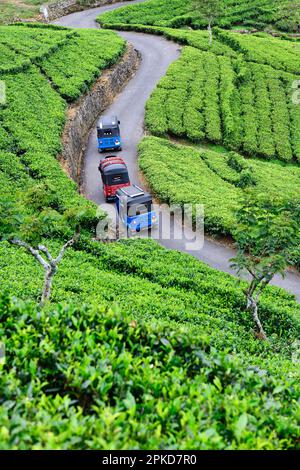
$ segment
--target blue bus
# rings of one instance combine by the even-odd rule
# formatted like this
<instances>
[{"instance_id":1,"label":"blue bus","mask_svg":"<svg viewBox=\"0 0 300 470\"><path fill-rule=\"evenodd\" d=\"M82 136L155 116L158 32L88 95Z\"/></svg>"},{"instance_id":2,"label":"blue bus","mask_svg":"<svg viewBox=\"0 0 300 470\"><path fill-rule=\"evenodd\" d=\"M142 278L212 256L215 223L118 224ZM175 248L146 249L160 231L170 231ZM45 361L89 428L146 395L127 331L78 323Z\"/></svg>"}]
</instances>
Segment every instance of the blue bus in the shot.
<instances>
[{"instance_id":1,"label":"blue bus","mask_svg":"<svg viewBox=\"0 0 300 470\"><path fill-rule=\"evenodd\" d=\"M111 151L109 150L114 150L121 151L122 149L120 131L120 122L116 115L111 118L104 118L98 122L97 127L98 151L100 153L106 150Z\"/></svg>"}]
</instances>

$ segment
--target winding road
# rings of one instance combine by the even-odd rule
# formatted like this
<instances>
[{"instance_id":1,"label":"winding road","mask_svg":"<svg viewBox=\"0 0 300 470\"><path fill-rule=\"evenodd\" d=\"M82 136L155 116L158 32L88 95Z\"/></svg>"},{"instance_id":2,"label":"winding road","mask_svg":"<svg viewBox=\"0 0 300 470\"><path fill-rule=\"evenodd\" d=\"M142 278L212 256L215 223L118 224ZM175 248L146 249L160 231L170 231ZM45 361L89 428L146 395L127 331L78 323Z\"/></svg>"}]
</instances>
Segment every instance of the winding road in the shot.
<instances>
[{"instance_id":1,"label":"winding road","mask_svg":"<svg viewBox=\"0 0 300 470\"><path fill-rule=\"evenodd\" d=\"M164 76L170 64L180 56L180 46L159 36L130 32L119 32L121 36L132 44L140 53L142 57L141 64L136 74L105 114L110 115L118 115L121 121L121 130L123 137L123 150L121 155L125 160L129 170L131 182L142 185L139 176L137 162L137 146L144 134L144 124L145 104L160 78ZM163 240L158 236L159 243L168 248L186 252L214 268L232 274L236 274L230 267L230 260L235 254L234 250L229 244L205 237L203 249L196 251L192 251L187 248L186 239L178 240ZM98 167L99 159L96 142L96 130L93 130L90 135L86 151L84 173L84 185L86 197L92 200L105 209L109 208L104 200ZM66 26L80 28L97 28L96 17L103 12L118 8L127 4L141 3L146 0L136 0L129 2L122 2L76 13L61 18L54 23ZM284 288L295 295L300 302L300 274L290 269L284 279L278 276L274 279L273 284ZM181 230L181 225L175 220L175 226ZM192 235L187 229L186 235L189 239Z\"/></svg>"}]
</instances>

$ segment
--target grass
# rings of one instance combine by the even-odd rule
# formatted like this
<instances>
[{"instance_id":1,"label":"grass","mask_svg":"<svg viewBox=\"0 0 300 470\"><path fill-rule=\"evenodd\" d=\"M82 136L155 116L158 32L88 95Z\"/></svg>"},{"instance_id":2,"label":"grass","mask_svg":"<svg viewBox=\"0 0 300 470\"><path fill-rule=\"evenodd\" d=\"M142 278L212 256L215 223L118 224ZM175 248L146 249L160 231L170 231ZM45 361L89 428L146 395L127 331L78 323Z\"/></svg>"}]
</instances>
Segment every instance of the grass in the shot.
<instances>
[{"instance_id":1,"label":"grass","mask_svg":"<svg viewBox=\"0 0 300 470\"><path fill-rule=\"evenodd\" d=\"M11 21L16 18L26 19L35 17L39 12L40 6L46 2L39 0L2 0L0 7L0 23L6 23Z\"/></svg>"}]
</instances>

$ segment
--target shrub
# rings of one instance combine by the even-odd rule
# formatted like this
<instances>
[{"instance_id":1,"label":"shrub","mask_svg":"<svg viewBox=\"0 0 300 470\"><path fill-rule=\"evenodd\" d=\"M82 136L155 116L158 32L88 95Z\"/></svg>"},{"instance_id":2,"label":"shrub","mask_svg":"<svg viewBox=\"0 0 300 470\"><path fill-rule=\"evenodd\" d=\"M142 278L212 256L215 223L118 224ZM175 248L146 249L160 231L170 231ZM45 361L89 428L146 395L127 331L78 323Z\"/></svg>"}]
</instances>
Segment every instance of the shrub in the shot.
<instances>
[{"instance_id":1,"label":"shrub","mask_svg":"<svg viewBox=\"0 0 300 470\"><path fill-rule=\"evenodd\" d=\"M107 31L80 30L62 47L48 57L40 62L41 68L58 90L61 96L68 101L74 101L83 93L87 91L94 82L101 74L103 70L116 63L125 50L125 41L117 35L111 32ZM105 42L105 47L102 46Z\"/></svg>"},{"instance_id":2,"label":"shrub","mask_svg":"<svg viewBox=\"0 0 300 470\"><path fill-rule=\"evenodd\" d=\"M110 27L117 23L124 25L141 24L152 26L179 28L189 25L196 29L206 27L206 22L193 11L193 4L192 0L187 0L183 2L180 0L171 0L166 3L165 0L151 0L141 5L130 5L117 10L104 13L97 19L101 24ZM266 26L276 24L281 30L292 31L299 29L299 13L297 16L292 8L283 8L287 5L285 0L263 0L251 0L223 0L224 8L225 13L215 21L220 27L229 28L235 25L242 25L264 29Z\"/></svg>"},{"instance_id":3,"label":"shrub","mask_svg":"<svg viewBox=\"0 0 300 470\"><path fill-rule=\"evenodd\" d=\"M141 321L131 314L125 314L104 306L95 307L53 306L48 312L39 312L34 304L18 302L2 296L0 302L1 336L5 338L6 360L0 382L2 404L0 416L1 432L1 449L97 449L168 448L175 445L181 449L265 449L296 448L298 432L296 419L298 388L297 376L286 376L287 361L277 372L269 375L250 358L230 355L227 351L217 350L210 345L206 335L171 322Z\"/></svg>"},{"instance_id":4,"label":"shrub","mask_svg":"<svg viewBox=\"0 0 300 470\"><path fill-rule=\"evenodd\" d=\"M140 155L139 164L150 185L156 196L163 201L177 204L192 203L205 205L205 224L208 231L213 233L232 234L234 227L234 212L239 206L243 191L250 188L258 194L264 194L273 197L278 197L285 201L294 201L300 199L300 188L299 184L300 168L294 165L277 162L265 162L258 159L247 159L233 152L218 152L208 149L199 148L171 144L168 140L152 137L148 137L143 140L139 148Z\"/></svg>"},{"instance_id":5,"label":"shrub","mask_svg":"<svg viewBox=\"0 0 300 470\"><path fill-rule=\"evenodd\" d=\"M41 182L53 188L59 201L58 208L61 212L75 210L82 215L79 221L86 230L94 232L97 221L96 208L92 202L87 201L78 194L76 185L62 171L59 163L56 158L61 150L61 136L65 121L66 103L62 96L69 100L79 97L80 93L88 88L104 69L116 61L124 50L125 41L112 32L84 31L76 32L69 29L48 27L41 25L28 25L0 27L1 35L0 46L5 52L11 51L10 55L5 55L4 68L0 69L0 79L5 80L7 91L7 105L0 107L0 151L4 150L1 162L2 194L14 194L14 198L21 198L21 190L29 188ZM26 188L19 185L17 194L11 190L13 179L17 183L19 178L24 182L24 173L27 173ZM55 76L63 81L65 88L59 86L59 80L55 82ZM77 53L81 54L80 60L74 60ZM45 75L46 70L51 77L52 83Z\"/></svg>"},{"instance_id":6,"label":"shrub","mask_svg":"<svg viewBox=\"0 0 300 470\"><path fill-rule=\"evenodd\" d=\"M293 76L275 70L267 66L246 62L243 58L233 59L186 47L183 51L180 59L171 65L166 75L158 85L147 104L146 123L149 130L154 134L160 136L169 133L179 136L184 136L196 142L207 140L214 143L221 143L229 149L239 151L243 150L251 156L261 156L267 159L278 158L286 162L298 158L298 129L296 125L298 121L298 109L290 103L292 97L287 95L287 84L293 82Z\"/></svg>"}]
</instances>

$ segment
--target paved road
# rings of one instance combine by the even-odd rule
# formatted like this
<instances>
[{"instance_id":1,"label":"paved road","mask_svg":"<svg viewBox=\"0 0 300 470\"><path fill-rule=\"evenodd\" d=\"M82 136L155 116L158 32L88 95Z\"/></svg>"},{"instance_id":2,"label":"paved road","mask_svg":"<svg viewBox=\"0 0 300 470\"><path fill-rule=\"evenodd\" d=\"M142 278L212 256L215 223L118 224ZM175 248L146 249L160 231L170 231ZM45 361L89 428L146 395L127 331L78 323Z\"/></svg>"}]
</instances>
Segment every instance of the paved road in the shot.
<instances>
[{"instance_id":1,"label":"paved road","mask_svg":"<svg viewBox=\"0 0 300 470\"><path fill-rule=\"evenodd\" d=\"M137 145L140 141L144 133L144 117L145 103L161 77L164 76L170 64L178 58L180 54L179 46L161 37L130 32L123 32L119 34L132 44L142 54L142 63L137 73L124 90L116 99L111 107L106 111L105 115L112 115L117 114L121 121L121 127L124 143L121 155L126 161L130 174L131 181L141 185L137 168ZM187 230L185 239L179 240L163 240L160 233L154 231L153 237L158 239L160 243L166 247L189 253L213 267L220 270L234 274L230 266L229 260L235 255L235 251L225 243L219 242L206 237L203 248L197 251L190 250L186 243L186 239L192 236L191 231ZM97 151L95 129L90 135L85 158L84 181L86 196L105 209L109 208L103 198L102 188L97 168L99 160L99 155ZM73 27L96 28L95 19L100 13L117 8L126 4L139 3L146 0L138 0L131 2L124 2L71 14L56 21L57 24ZM274 280L274 284L282 287L295 294L300 302L300 276L297 272L289 271L285 279L278 277ZM177 232L181 230L181 224L175 220L175 228ZM164 216L161 220L168 220Z\"/></svg>"}]
</instances>

